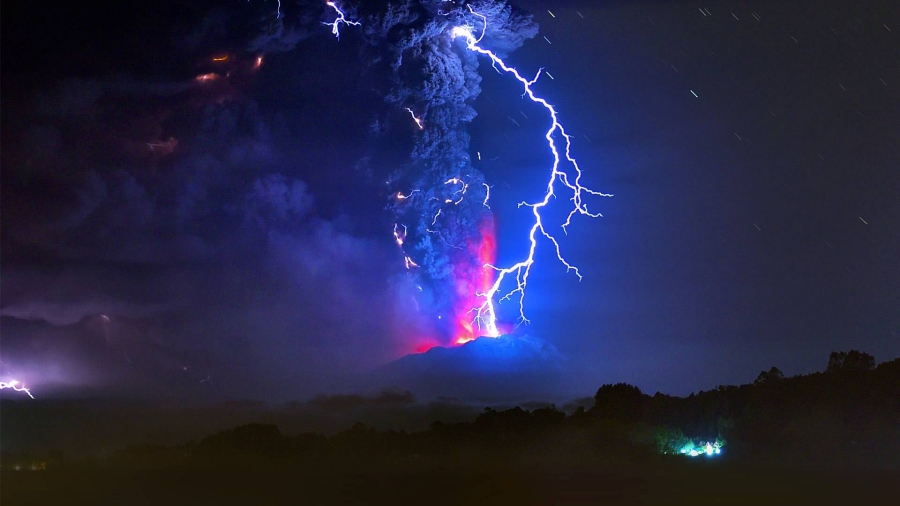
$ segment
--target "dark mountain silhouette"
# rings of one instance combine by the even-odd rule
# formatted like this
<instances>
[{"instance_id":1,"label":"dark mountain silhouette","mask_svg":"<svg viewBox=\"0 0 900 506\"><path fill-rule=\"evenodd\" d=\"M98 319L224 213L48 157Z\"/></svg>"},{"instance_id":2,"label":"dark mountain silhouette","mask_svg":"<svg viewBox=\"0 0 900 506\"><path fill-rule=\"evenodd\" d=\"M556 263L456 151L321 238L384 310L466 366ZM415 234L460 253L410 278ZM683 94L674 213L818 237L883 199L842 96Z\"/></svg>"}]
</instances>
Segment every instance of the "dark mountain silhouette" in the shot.
<instances>
[{"instance_id":1,"label":"dark mountain silhouette","mask_svg":"<svg viewBox=\"0 0 900 506\"><path fill-rule=\"evenodd\" d=\"M442 396L454 397L471 402L500 402L524 400L565 398L573 390L564 377L565 359L553 345L541 339L527 335L519 336L504 335L497 338L482 337L458 347L450 348L436 347L424 353L407 355L372 372L366 380L368 384L389 385L411 390L423 398Z\"/></svg>"}]
</instances>

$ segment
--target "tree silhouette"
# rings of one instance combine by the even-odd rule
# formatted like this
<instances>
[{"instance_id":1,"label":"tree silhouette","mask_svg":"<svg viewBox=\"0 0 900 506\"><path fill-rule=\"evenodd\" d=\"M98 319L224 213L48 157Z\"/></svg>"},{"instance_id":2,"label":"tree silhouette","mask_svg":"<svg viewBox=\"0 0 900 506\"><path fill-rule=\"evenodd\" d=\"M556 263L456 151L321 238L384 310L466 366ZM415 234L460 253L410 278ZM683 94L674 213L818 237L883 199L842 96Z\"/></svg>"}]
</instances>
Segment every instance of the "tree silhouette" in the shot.
<instances>
[{"instance_id":1,"label":"tree silhouette","mask_svg":"<svg viewBox=\"0 0 900 506\"><path fill-rule=\"evenodd\" d=\"M783 379L784 377L783 373L776 367L773 366L770 370L766 371L762 371L754 382L754 385L770 384L776 381Z\"/></svg>"},{"instance_id":2,"label":"tree silhouette","mask_svg":"<svg viewBox=\"0 0 900 506\"><path fill-rule=\"evenodd\" d=\"M848 352L831 352L826 372L831 373L858 371L869 371L874 369L875 365L875 360L873 356L866 353L855 350L851 350Z\"/></svg>"},{"instance_id":3,"label":"tree silhouette","mask_svg":"<svg viewBox=\"0 0 900 506\"><path fill-rule=\"evenodd\" d=\"M591 411L598 415L629 421L639 419L651 397L642 392L638 387L624 383L606 384L600 387L594 397L595 403Z\"/></svg>"},{"instance_id":4,"label":"tree silhouette","mask_svg":"<svg viewBox=\"0 0 900 506\"><path fill-rule=\"evenodd\" d=\"M597 390L591 410L578 409L568 416L553 405L529 410L518 406L500 410L488 408L472 420L452 423L436 421L424 432L382 430L360 423L333 435L303 433L296 436L284 435L275 425L254 423L217 433L198 442L174 447L142 445L116 452L111 461L118 466L149 469L190 468L276 469L282 467L358 472L367 469L390 469L407 470L427 466L497 469L512 462L567 463L615 462L632 458L642 462L653 454L686 455L706 453L706 443L720 448L728 437L730 458L757 460L790 458L813 462L836 457L847 459L861 455L874 462L897 464L895 449L900 441L900 359L874 366L874 357L858 351L832 352L827 372L785 378L777 366L761 372L752 385L723 386L682 397L644 394L638 387L623 383L603 385Z\"/></svg>"}]
</instances>

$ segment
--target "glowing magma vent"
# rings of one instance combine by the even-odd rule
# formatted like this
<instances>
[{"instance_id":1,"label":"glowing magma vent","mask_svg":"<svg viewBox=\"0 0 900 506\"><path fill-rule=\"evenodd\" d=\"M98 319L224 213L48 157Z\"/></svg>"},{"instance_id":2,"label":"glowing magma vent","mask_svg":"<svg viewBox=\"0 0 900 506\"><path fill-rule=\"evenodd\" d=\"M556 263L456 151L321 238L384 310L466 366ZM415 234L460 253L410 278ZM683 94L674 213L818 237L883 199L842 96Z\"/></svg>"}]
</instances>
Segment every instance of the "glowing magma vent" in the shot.
<instances>
[{"instance_id":1,"label":"glowing magma vent","mask_svg":"<svg viewBox=\"0 0 900 506\"><path fill-rule=\"evenodd\" d=\"M457 295L455 311L456 329L454 343L460 345L482 336L491 337L498 337L501 332L496 326L490 329L480 328L474 322L472 316L472 308L479 305L481 296L477 295L490 290L495 280L495 269L484 269L473 270L467 265L461 265L457 274ZM493 265L496 258L496 239L493 218L488 214L482 221L479 228L479 241L474 241L468 244L468 252L471 257L476 257L481 265Z\"/></svg>"}]
</instances>

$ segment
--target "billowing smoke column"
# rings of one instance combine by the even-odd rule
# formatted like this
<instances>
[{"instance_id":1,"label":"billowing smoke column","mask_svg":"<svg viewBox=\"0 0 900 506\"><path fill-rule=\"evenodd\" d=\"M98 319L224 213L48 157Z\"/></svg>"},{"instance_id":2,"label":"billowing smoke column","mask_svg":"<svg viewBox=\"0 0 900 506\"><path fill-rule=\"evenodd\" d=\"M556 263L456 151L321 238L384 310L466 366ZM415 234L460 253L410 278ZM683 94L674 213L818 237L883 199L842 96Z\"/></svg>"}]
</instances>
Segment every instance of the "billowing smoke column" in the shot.
<instances>
[{"instance_id":1,"label":"billowing smoke column","mask_svg":"<svg viewBox=\"0 0 900 506\"><path fill-rule=\"evenodd\" d=\"M479 327L472 309L481 306L479 294L487 292L495 282L495 271L484 266L495 261L494 221L488 203L490 189L482 173L473 167L470 159L467 126L477 115L471 104L481 91L477 55L455 41L451 34L454 27L466 24L472 13L463 3L419 0L388 6L385 11L369 16L363 25L366 41L382 54L388 54L393 89L386 100L408 114L410 126L416 133L411 163L395 172L390 179L392 201L389 206L396 220L395 238L404 252L406 265L415 276L422 309L434 310L447 344L464 342L488 333ZM503 1L473 2L472 8L492 19L483 39L502 54L513 50L537 33L537 26L529 16L516 12Z\"/></svg>"},{"instance_id":2,"label":"billowing smoke column","mask_svg":"<svg viewBox=\"0 0 900 506\"><path fill-rule=\"evenodd\" d=\"M556 109L532 89L542 73L529 80L502 60L506 54L537 34L537 26L530 16L515 11L502 0L464 1L411 0L398 5L389 5L362 23L367 43L389 57L392 90L386 100L409 114L411 128L417 130L411 163L396 172L387 180L392 191L390 208L396 220L393 231L395 241L403 252L405 265L416 277L422 303L415 306L434 310L450 343L460 344L481 336L499 336L496 303L518 298L519 322L525 322L524 297L539 238L551 243L561 264L581 279L579 270L564 258L557 238L545 225L541 212L562 189L570 193L571 209L561 228L565 231L575 214L597 217L601 214L589 212L583 196L611 196L581 186L582 171L571 153L571 139L560 122ZM466 125L476 117L471 102L480 94L477 56L487 57L495 71L510 75L522 85L524 97L545 109L551 122L544 137L553 160L544 196L537 202L519 204L532 209L533 221L527 239L527 248L521 259L507 267L495 266L496 245L493 220L489 205L490 188L481 172L472 166ZM342 24L357 26L334 1L326 2L338 17L329 24L337 37Z\"/></svg>"}]
</instances>

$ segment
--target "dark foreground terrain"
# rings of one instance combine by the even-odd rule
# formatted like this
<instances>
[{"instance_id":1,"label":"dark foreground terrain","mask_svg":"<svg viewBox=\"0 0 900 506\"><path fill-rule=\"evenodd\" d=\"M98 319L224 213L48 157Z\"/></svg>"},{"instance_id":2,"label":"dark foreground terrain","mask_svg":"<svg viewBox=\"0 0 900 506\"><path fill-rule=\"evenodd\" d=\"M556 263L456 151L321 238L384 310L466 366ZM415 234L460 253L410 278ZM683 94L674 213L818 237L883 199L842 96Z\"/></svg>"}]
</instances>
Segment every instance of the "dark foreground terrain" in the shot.
<instances>
[{"instance_id":1,"label":"dark foreground terrain","mask_svg":"<svg viewBox=\"0 0 900 506\"><path fill-rule=\"evenodd\" d=\"M889 471L841 471L770 467L765 468L736 466L723 461L694 462L683 461L624 469L616 467L572 470L494 471L486 470L460 471L412 470L389 472L375 470L337 474L312 470L250 471L199 471L195 472L92 470L88 471L2 472L2 501L3 505L26 504L223 504L247 505L270 504L442 504L452 505L639 504L895 504L900 492L900 474Z\"/></svg>"},{"instance_id":2,"label":"dark foreground terrain","mask_svg":"<svg viewBox=\"0 0 900 506\"><path fill-rule=\"evenodd\" d=\"M683 504L706 503L753 504L900 504L900 359L875 366L872 356L853 351L832 354L825 372L786 378L775 368L762 372L753 384L721 387L684 398L646 394L626 383L599 387L590 408L564 412L551 405L534 409L486 409L469 421L434 422L424 431L383 430L360 423L329 435L314 432L286 433L275 423L251 423L176 445L138 443L101 456L70 456L61 451L9 451L24 420L40 421L42 411L16 407L4 411L1 498L2 506L25 504L458 504Z\"/></svg>"}]
</instances>

